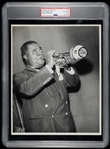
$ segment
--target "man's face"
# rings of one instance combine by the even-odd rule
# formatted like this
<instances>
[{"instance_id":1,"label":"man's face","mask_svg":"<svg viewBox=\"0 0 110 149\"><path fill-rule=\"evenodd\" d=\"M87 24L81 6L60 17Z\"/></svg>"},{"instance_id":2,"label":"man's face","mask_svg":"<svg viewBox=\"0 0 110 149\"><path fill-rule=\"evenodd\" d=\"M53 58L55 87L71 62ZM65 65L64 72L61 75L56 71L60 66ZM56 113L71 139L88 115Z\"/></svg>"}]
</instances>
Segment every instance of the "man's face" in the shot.
<instances>
[{"instance_id":1,"label":"man's face","mask_svg":"<svg viewBox=\"0 0 110 149\"><path fill-rule=\"evenodd\" d=\"M28 51L26 55L27 60L29 65L34 66L36 68L42 68L44 66L45 60L45 55L42 49L39 44L35 43L28 45Z\"/></svg>"}]
</instances>

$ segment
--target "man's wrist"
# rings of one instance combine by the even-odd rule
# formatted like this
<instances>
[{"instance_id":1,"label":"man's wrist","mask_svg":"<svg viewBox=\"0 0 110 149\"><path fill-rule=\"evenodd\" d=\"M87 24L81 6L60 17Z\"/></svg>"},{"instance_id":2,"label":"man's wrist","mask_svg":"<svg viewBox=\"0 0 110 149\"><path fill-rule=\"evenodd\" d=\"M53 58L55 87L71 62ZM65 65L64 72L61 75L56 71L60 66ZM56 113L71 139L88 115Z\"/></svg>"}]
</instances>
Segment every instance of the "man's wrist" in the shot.
<instances>
[{"instance_id":1,"label":"man's wrist","mask_svg":"<svg viewBox=\"0 0 110 149\"><path fill-rule=\"evenodd\" d=\"M68 73L73 75L74 73L75 75L75 72L73 68L71 67L65 67L65 69Z\"/></svg>"},{"instance_id":2,"label":"man's wrist","mask_svg":"<svg viewBox=\"0 0 110 149\"><path fill-rule=\"evenodd\" d=\"M71 67L67 65L67 66L64 67L65 70L70 71L71 69Z\"/></svg>"}]
</instances>

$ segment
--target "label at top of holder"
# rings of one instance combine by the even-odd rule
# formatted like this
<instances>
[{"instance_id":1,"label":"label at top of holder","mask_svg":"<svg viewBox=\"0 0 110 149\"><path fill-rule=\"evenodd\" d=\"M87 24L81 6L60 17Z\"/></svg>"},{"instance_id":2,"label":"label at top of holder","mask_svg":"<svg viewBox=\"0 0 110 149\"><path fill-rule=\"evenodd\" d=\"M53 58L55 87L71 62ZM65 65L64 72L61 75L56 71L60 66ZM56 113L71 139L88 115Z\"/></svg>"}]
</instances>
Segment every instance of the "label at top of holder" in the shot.
<instances>
[{"instance_id":1,"label":"label at top of holder","mask_svg":"<svg viewBox=\"0 0 110 149\"><path fill-rule=\"evenodd\" d=\"M41 8L41 17L70 17L70 8Z\"/></svg>"}]
</instances>

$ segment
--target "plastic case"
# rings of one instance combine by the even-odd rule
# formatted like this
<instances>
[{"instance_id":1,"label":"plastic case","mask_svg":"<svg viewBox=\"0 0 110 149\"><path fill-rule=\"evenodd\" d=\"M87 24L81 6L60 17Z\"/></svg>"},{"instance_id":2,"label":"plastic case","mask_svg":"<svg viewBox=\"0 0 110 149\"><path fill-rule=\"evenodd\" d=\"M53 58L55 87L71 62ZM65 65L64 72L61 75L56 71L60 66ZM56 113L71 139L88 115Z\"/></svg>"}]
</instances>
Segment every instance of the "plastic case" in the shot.
<instances>
[{"instance_id":1,"label":"plastic case","mask_svg":"<svg viewBox=\"0 0 110 149\"><path fill-rule=\"evenodd\" d=\"M3 38L2 47L2 116L2 142L4 146L9 147L60 147L83 148L102 148L106 147L109 143L109 7L106 3L100 2L65 2L55 3L49 2L45 3L31 2L7 2L2 8L2 40ZM71 108L76 126L77 130L75 133L63 132L39 132L29 133L19 129L14 133L13 131L13 74L19 70L19 71L24 68L21 63L19 48L21 44L25 41L30 39L37 40L41 43L44 49L48 50L52 48L57 49L57 52L65 52L69 51L72 46L81 44L87 48L88 52L87 59L75 64L75 66L79 74L81 81L81 86L79 90L74 93L70 92L69 94L70 98ZM72 99L74 95L76 98Z\"/></svg>"}]
</instances>

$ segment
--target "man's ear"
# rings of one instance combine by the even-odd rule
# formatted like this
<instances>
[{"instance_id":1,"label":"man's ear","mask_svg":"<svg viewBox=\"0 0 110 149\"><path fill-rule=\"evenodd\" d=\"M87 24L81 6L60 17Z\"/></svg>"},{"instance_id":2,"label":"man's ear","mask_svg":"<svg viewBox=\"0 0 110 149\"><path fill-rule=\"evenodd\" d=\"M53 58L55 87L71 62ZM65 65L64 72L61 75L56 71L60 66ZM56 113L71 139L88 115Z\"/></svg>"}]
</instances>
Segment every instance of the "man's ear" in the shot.
<instances>
[{"instance_id":1,"label":"man's ear","mask_svg":"<svg viewBox=\"0 0 110 149\"><path fill-rule=\"evenodd\" d=\"M25 60L29 60L28 59L27 55L23 55L23 57Z\"/></svg>"}]
</instances>

